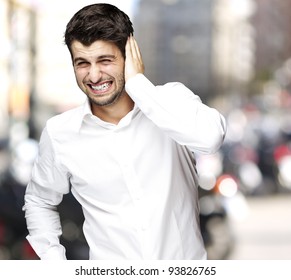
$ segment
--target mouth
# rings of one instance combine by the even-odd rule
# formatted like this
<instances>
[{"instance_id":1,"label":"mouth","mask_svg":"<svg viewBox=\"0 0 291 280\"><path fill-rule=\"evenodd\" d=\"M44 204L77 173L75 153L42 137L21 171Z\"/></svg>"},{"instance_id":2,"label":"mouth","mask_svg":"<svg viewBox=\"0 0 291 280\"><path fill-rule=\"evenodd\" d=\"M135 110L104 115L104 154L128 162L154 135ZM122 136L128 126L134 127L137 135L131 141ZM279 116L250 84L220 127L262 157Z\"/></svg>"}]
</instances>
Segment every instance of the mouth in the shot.
<instances>
[{"instance_id":1,"label":"mouth","mask_svg":"<svg viewBox=\"0 0 291 280\"><path fill-rule=\"evenodd\" d=\"M107 81L105 82L101 82L97 84L88 84L88 85L93 93L96 94L103 94L107 92L111 87L113 82L111 81Z\"/></svg>"}]
</instances>

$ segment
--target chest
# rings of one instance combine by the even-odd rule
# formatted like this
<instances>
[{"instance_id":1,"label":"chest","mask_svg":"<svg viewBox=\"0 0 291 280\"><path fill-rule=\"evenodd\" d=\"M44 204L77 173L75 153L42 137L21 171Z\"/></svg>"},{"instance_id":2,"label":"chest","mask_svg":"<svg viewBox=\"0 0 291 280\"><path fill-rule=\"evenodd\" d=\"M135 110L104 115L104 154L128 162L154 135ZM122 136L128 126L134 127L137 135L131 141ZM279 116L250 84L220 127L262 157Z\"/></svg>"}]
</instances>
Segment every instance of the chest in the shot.
<instances>
[{"instance_id":1,"label":"chest","mask_svg":"<svg viewBox=\"0 0 291 280\"><path fill-rule=\"evenodd\" d=\"M131 190L141 190L149 179L150 174L162 169L166 170L165 165L170 164L169 160L172 156L174 143L168 136L159 129L149 120L145 118L140 118L138 123L132 123L131 125L118 129L107 130L98 128L93 128L87 129L76 135L64 143L60 143L59 147L61 160L70 175L70 180L73 187L89 197L94 196L106 201L114 201L113 195L118 201Z\"/></svg>"}]
</instances>

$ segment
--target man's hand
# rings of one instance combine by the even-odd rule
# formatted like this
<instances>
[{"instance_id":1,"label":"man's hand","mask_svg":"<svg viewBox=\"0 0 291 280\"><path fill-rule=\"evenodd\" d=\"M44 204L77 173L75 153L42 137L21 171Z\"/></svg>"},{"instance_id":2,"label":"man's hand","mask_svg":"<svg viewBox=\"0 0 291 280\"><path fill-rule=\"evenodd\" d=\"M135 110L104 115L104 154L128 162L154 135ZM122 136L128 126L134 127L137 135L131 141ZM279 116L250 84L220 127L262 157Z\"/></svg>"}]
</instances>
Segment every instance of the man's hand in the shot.
<instances>
[{"instance_id":1,"label":"man's hand","mask_svg":"<svg viewBox=\"0 0 291 280\"><path fill-rule=\"evenodd\" d=\"M136 41L134 37L130 36L127 41L126 48L126 53L125 68L124 72L125 76L125 81L127 81L132 77L139 73L144 73L144 66L140 50Z\"/></svg>"}]
</instances>

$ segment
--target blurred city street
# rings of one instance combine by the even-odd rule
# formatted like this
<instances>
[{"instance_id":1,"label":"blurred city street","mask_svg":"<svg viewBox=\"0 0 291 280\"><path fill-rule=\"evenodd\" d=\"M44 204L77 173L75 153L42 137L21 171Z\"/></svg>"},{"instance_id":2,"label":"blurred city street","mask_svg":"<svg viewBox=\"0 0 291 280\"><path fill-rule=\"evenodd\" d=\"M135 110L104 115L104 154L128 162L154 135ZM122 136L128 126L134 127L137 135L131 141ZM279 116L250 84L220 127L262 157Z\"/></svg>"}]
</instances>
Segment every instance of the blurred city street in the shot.
<instances>
[{"instance_id":1,"label":"blurred city street","mask_svg":"<svg viewBox=\"0 0 291 280\"><path fill-rule=\"evenodd\" d=\"M291 196L287 194L282 194L265 197L251 197L247 199L249 206L249 212L245 218L241 220L233 221L232 225L235 233L236 243L233 251L227 259L238 260L270 260L291 259Z\"/></svg>"},{"instance_id":2,"label":"blurred city street","mask_svg":"<svg viewBox=\"0 0 291 280\"><path fill-rule=\"evenodd\" d=\"M219 110L226 117L227 133L221 149L212 155L195 155L199 181L199 193L202 233L208 252L209 259L250 260L291 260L291 32L291 1L281 0L138 0L109 1L129 14L133 21L135 36L141 49L148 79L156 85L179 81L184 84L206 104ZM77 86L72 68L71 57L63 41L63 36L67 22L74 12L92 2L88 0L73 1L17 0L0 0L0 81L0 259L33 259L38 258L25 238L28 233L22 209L25 190L31 175L31 169L38 151L38 143L46 121L55 114L59 114L84 102L84 95ZM83 215L73 196L68 194L60 206L63 229L61 240L67 250L67 259L88 259L88 249L82 231Z\"/></svg>"}]
</instances>

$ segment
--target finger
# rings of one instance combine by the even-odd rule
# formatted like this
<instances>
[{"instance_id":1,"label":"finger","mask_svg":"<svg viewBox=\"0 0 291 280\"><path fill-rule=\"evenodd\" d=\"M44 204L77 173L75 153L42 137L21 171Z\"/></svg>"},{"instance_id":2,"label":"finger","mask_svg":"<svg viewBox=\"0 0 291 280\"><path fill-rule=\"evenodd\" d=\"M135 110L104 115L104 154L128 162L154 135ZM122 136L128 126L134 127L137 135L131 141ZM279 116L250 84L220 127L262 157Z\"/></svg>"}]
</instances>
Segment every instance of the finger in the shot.
<instances>
[{"instance_id":1,"label":"finger","mask_svg":"<svg viewBox=\"0 0 291 280\"><path fill-rule=\"evenodd\" d=\"M144 73L144 69L143 60L141 59L141 55L137 44L135 39L131 36L130 36L127 41L126 48L126 55L125 74L126 80L135 75L138 73Z\"/></svg>"},{"instance_id":2,"label":"finger","mask_svg":"<svg viewBox=\"0 0 291 280\"><path fill-rule=\"evenodd\" d=\"M132 50L131 43L132 45L131 41L131 37L132 36L128 37L125 48L126 53L126 57L132 56Z\"/></svg>"},{"instance_id":3,"label":"finger","mask_svg":"<svg viewBox=\"0 0 291 280\"><path fill-rule=\"evenodd\" d=\"M134 37L130 38L132 39L133 48L135 56L136 61L138 62L139 70L142 73L144 73L145 68L144 65L141 52L138 44L136 39Z\"/></svg>"},{"instance_id":4,"label":"finger","mask_svg":"<svg viewBox=\"0 0 291 280\"><path fill-rule=\"evenodd\" d=\"M137 42L135 38L132 36L131 40L132 52L135 57L140 60L142 59L141 52Z\"/></svg>"}]
</instances>

